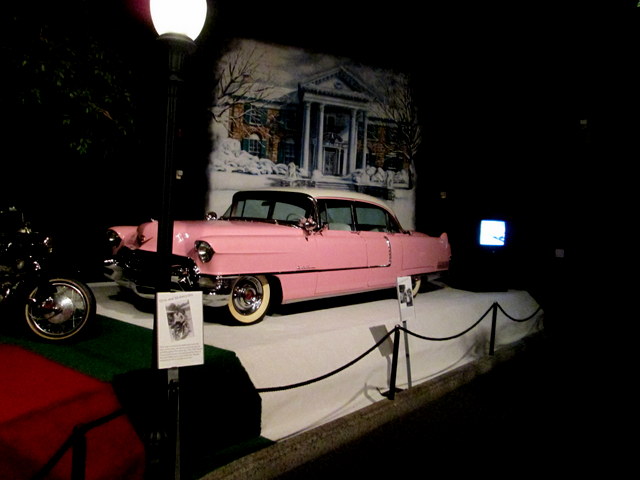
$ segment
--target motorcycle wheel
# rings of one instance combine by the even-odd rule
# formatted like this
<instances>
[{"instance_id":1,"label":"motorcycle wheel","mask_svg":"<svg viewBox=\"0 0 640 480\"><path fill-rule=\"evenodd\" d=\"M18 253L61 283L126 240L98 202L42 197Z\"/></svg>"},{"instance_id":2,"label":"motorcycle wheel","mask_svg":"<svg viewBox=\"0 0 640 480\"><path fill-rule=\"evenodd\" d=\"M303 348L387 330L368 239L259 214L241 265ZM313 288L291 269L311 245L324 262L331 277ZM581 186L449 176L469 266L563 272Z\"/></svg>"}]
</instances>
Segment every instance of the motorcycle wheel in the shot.
<instances>
[{"instance_id":1,"label":"motorcycle wheel","mask_svg":"<svg viewBox=\"0 0 640 480\"><path fill-rule=\"evenodd\" d=\"M96 310L96 300L90 288L82 282L68 278L53 278L47 280L45 284L38 286L30 290L24 312L27 325L36 336L49 341L64 341L73 338L77 338L87 331L93 322Z\"/></svg>"}]
</instances>

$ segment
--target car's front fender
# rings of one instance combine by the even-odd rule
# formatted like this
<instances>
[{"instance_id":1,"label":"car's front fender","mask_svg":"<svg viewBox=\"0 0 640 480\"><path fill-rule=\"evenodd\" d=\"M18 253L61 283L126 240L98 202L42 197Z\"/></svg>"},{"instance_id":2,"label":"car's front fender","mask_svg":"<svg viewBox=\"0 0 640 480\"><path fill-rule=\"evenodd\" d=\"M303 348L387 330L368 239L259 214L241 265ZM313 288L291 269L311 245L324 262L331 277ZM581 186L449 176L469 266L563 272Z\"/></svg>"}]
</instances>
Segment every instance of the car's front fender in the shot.
<instances>
[{"instance_id":1,"label":"car's front fender","mask_svg":"<svg viewBox=\"0 0 640 480\"><path fill-rule=\"evenodd\" d=\"M214 253L210 261L204 262L199 258L194 248L189 256L193 258L202 273L213 275L224 275L248 273L271 273L292 272L313 269L317 263L317 256L315 240L312 236L307 236L300 230L291 229L291 233L283 235L258 235L235 237L237 236L220 236L199 238L200 241L206 241L212 248Z\"/></svg>"},{"instance_id":2,"label":"car's front fender","mask_svg":"<svg viewBox=\"0 0 640 480\"><path fill-rule=\"evenodd\" d=\"M111 244L110 246L114 255L124 246L131 248L136 244L137 231L137 227L133 226L114 226L109 228L109 231L113 232L119 237L120 241L114 243L112 237L110 240Z\"/></svg>"}]
</instances>

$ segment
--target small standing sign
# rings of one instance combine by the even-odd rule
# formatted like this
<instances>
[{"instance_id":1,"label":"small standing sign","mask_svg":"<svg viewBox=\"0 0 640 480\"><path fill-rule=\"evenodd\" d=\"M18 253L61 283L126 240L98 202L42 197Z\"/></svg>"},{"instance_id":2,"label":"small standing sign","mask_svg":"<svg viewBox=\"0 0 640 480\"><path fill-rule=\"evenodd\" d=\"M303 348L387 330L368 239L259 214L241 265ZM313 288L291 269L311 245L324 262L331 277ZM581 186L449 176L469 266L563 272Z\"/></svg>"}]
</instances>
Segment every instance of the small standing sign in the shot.
<instances>
[{"instance_id":1,"label":"small standing sign","mask_svg":"<svg viewBox=\"0 0 640 480\"><path fill-rule=\"evenodd\" d=\"M401 320L405 329L404 334L405 351L407 370L408 385L411 389L412 382L408 334L406 328L407 324L407 320L411 320L415 319L415 311L413 295L413 290L411 277L408 276L404 277L397 277L397 291L400 315Z\"/></svg>"},{"instance_id":2,"label":"small standing sign","mask_svg":"<svg viewBox=\"0 0 640 480\"><path fill-rule=\"evenodd\" d=\"M415 318L415 311L413 297L412 284L411 277L397 277L397 290L400 313L400 317L403 322Z\"/></svg>"},{"instance_id":3,"label":"small standing sign","mask_svg":"<svg viewBox=\"0 0 640 480\"><path fill-rule=\"evenodd\" d=\"M157 321L158 335L157 342L158 368L163 369L204 364L203 317L202 292L157 292Z\"/></svg>"}]
</instances>

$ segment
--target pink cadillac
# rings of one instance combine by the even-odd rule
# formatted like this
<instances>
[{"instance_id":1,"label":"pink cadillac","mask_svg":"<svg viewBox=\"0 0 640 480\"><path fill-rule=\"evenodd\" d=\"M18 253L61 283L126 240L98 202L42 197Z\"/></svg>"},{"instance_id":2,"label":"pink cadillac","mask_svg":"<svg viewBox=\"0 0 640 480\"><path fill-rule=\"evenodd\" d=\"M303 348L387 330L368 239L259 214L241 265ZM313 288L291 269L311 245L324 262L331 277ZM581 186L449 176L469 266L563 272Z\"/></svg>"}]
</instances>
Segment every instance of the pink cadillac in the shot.
<instances>
[{"instance_id":1,"label":"pink cadillac","mask_svg":"<svg viewBox=\"0 0 640 480\"><path fill-rule=\"evenodd\" d=\"M234 320L245 325L261 321L273 305L395 287L398 277L409 276L413 279L414 295L418 292L422 275L448 270L451 252L446 233L436 237L402 229L395 215L385 204L374 197L354 192L319 189L278 188L237 192L229 209L221 218L201 221L175 221L174 228L172 282L175 290L202 290L204 306L227 306ZM114 226L108 232L112 255L105 263L107 276L123 287L144 298L153 298L155 292L152 265L156 249L157 223L153 221L136 226Z\"/></svg>"}]
</instances>

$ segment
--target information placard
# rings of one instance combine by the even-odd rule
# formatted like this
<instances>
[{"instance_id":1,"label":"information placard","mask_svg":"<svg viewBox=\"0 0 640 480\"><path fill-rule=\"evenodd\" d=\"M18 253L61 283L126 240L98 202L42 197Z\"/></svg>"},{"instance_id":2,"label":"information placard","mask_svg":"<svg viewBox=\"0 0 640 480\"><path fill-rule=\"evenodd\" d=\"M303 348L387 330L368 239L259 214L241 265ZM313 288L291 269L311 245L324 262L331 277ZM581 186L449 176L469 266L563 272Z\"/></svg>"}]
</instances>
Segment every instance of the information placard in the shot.
<instances>
[{"instance_id":1,"label":"information placard","mask_svg":"<svg viewBox=\"0 0 640 480\"><path fill-rule=\"evenodd\" d=\"M413 298L412 285L411 277L397 277L397 291L401 321L406 321L415 318L415 310Z\"/></svg>"},{"instance_id":2,"label":"information placard","mask_svg":"<svg viewBox=\"0 0 640 480\"><path fill-rule=\"evenodd\" d=\"M162 369L204 364L203 316L202 292L159 292L156 297L157 327L158 331L157 342L158 368Z\"/></svg>"}]
</instances>

